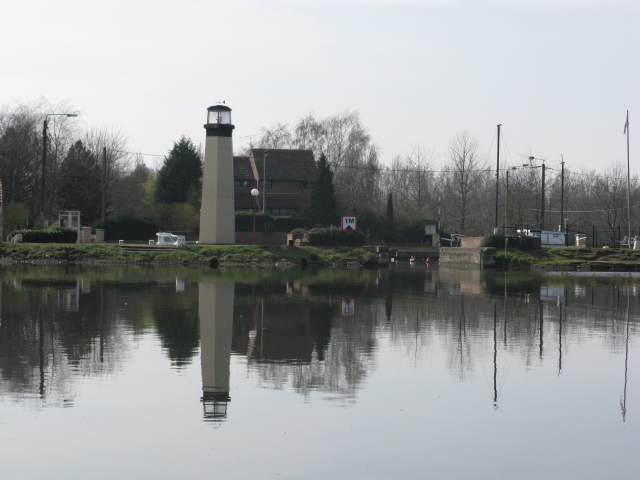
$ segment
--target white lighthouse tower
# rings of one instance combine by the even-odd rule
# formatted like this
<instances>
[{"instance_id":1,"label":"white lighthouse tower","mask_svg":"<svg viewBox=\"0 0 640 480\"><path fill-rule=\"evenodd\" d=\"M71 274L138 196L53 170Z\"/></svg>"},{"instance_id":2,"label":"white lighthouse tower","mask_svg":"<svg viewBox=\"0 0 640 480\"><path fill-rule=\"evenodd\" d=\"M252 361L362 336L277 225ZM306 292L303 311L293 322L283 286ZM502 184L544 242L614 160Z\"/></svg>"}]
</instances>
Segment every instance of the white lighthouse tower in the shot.
<instances>
[{"instance_id":1,"label":"white lighthouse tower","mask_svg":"<svg viewBox=\"0 0 640 480\"><path fill-rule=\"evenodd\" d=\"M203 125L206 130L205 154L203 170L201 211L200 216L200 231L199 244L235 244L234 189L233 165L232 132L235 126L231 124L231 109L225 105L216 105L208 108L207 124Z\"/></svg>"}]
</instances>

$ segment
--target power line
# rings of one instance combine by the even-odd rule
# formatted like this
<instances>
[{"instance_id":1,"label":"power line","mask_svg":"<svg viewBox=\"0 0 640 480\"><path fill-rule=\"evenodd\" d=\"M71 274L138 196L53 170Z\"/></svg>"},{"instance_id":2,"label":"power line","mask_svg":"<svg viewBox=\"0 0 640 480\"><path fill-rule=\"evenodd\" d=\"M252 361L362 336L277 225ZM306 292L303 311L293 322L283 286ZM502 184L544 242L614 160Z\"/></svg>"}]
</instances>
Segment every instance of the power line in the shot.
<instances>
[{"instance_id":1,"label":"power line","mask_svg":"<svg viewBox=\"0 0 640 480\"><path fill-rule=\"evenodd\" d=\"M447 173L462 172L462 170L453 169L437 169L429 170L425 169L403 168L394 168L383 166L374 166L376 167L364 166L332 165L335 170L341 169L356 170L377 171L381 173L405 173L428 174ZM571 170L565 169L565 174L569 173L578 176L612 180L619 180L624 177L618 177L576 172ZM525 170L542 168L539 166L533 167L518 166L514 167L500 168L501 172L516 170ZM465 169L464 172L471 173L494 172L494 168L486 168L482 169ZM561 170L552 167L546 166L546 170L558 172Z\"/></svg>"},{"instance_id":2,"label":"power line","mask_svg":"<svg viewBox=\"0 0 640 480\"><path fill-rule=\"evenodd\" d=\"M122 153L127 154L144 156L159 157L165 157L165 155L153 154L144 153L138 152L133 152L118 150L110 150L113 152L118 153Z\"/></svg>"}]
</instances>

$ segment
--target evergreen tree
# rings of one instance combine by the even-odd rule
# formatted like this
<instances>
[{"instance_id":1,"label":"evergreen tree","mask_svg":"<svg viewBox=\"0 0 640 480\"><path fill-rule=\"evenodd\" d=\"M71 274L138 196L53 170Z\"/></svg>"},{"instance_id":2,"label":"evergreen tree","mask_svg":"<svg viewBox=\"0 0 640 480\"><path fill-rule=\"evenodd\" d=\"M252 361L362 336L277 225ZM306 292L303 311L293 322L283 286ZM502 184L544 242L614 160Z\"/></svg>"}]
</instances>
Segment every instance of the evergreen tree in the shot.
<instances>
[{"instance_id":1,"label":"evergreen tree","mask_svg":"<svg viewBox=\"0 0 640 480\"><path fill-rule=\"evenodd\" d=\"M81 220L83 225L87 225L101 218L101 174L99 165L96 157L91 151L87 150L82 141L76 141L69 149L61 164L58 177L58 207L62 210L76 210L81 212Z\"/></svg>"},{"instance_id":2,"label":"evergreen tree","mask_svg":"<svg viewBox=\"0 0 640 480\"><path fill-rule=\"evenodd\" d=\"M385 221L385 241L390 242L394 240L395 223L394 218L393 202L393 198L391 193L389 193L387 199L387 205Z\"/></svg>"},{"instance_id":3,"label":"evergreen tree","mask_svg":"<svg viewBox=\"0 0 640 480\"><path fill-rule=\"evenodd\" d=\"M163 204L188 203L199 210L201 188L202 166L201 158L191 140L183 136L179 141L175 142L158 173L154 195L154 202Z\"/></svg>"},{"instance_id":4,"label":"evergreen tree","mask_svg":"<svg viewBox=\"0 0 640 480\"><path fill-rule=\"evenodd\" d=\"M333 180L333 174L324 154L321 154L320 158L316 166L316 171L311 181L309 196L306 211L307 218L316 225L327 226L333 224L336 220L337 214L334 185Z\"/></svg>"}]
</instances>

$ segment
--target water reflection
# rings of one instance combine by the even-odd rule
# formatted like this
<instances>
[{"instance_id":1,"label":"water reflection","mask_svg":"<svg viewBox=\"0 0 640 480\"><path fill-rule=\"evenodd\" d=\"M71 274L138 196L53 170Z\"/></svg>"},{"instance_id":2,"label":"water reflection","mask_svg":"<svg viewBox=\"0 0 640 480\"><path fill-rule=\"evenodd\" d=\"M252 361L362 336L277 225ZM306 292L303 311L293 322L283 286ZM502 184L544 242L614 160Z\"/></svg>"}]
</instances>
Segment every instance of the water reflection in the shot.
<instances>
[{"instance_id":1,"label":"water reflection","mask_svg":"<svg viewBox=\"0 0 640 480\"><path fill-rule=\"evenodd\" d=\"M90 470L95 478L206 478L214 464L218 475L233 478L460 478L636 478L639 434L637 365L640 310L638 275L502 273L417 266L412 268L392 267L386 270L310 270L30 267L0 267L0 442L4 472L20 472L19 478L82 477ZM252 451L252 462L239 462L238 452Z\"/></svg>"},{"instance_id":2,"label":"water reflection","mask_svg":"<svg viewBox=\"0 0 640 480\"><path fill-rule=\"evenodd\" d=\"M376 271L243 271L183 271L143 269L123 271L33 267L3 268L0 285L0 366L1 396L36 406L74 406L77 382L83 378L119 375L142 339L153 338L176 370L188 368L200 354L204 419L218 421L226 419L230 392L232 357L243 364L258 386L291 391L308 399L313 392L323 393L328 400L351 406L387 351L399 352L416 367L429 362L441 363L453 382L468 382L490 364L492 379L487 398L496 409L501 402L501 392L509 378L508 365L517 362L529 369L552 365L556 376L563 375L566 360L579 345L594 342L613 354L625 357L620 373L622 392L619 403L624 421L627 411L629 349L638 333L638 292L636 275L521 274L433 268L391 269Z\"/></svg>"},{"instance_id":3,"label":"water reflection","mask_svg":"<svg viewBox=\"0 0 640 480\"><path fill-rule=\"evenodd\" d=\"M227 413L227 405L230 400L230 364L234 302L234 283L213 283L199 282L199 306L200 328L203 403L205 420L220 421L225 420Z\"/></svg>"}]
</instances>

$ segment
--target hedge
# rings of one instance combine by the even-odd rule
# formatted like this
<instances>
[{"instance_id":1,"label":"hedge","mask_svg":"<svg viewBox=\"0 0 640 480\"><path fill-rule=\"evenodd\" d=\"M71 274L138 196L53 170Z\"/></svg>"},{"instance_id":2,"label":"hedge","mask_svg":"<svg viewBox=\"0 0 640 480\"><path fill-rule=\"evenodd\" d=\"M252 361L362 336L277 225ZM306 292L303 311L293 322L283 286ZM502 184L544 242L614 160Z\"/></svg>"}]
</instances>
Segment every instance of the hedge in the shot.
<instances>
[{"instance_id":1,"label":"hedge","mask_svg":"<svg viewBox=\"0 0 640 480\"><path fill-rule=\"evenodd\" d=\"M158 225L150 220L131 216L122 216L118 217L110 218L105 221L105 240L109 241L120 240L128 240L126 241L155 239L156 235L160 230Z\"/></svg>"},{"instance_id":2,"label":"hedge","mask_svg":"<svg viewBox=\"0 0 640 480\"><path fill-rule=\"evenodd\" d=\"M256 214L255 218L256 224L256 231L261 232L289 232L297 228L306 228L308 222L304 219L288 216L277 216L265 215L260 212ZM236 231L245 232L249 232L253 231L253 222L254 220L252 211L244 212L236 212L235 217L235 227Z\"/></svg>"},{"instance_id":3,"label":"hedge","mask_svg":"<svg viewBox=\"0 0 640 480\"><path fill-rule=\"evenodd\" d=\"M310 245L315 246L334 246L338 245L351 246L362 246L365 242L365 236L360 231L350 232L343 231L336 228L331 227L329 228L314 228L309 231L308 236Z\"/></svg>"},{"instance_id":4,"label":"hedge","mask_svg":"<svg viewBox=\"0 0 640 480\"><path fill-rule=\"evenodd\" d=\"M35 230L25 229L12 231L7 237L8 242L16 235L21 234L23 243L76 243L78 237L78 233L76 230L57 227L51 227L41 230Z\"/></svg>"},{"instance_id":5,"label":"hedge","mask_svg":"<svg viewBox=\"0 0 640 480\"><path fill-rule=\"evenodd\" d=\"M510 236L508 239L508 248L514 248L524 250L530 250L534 248L534 237L524 236ZM502 235L488 235L483 238L482 245L484 247L493 247L499 249L504 249L506 237Z\"/></svg>"}]
</instances>

